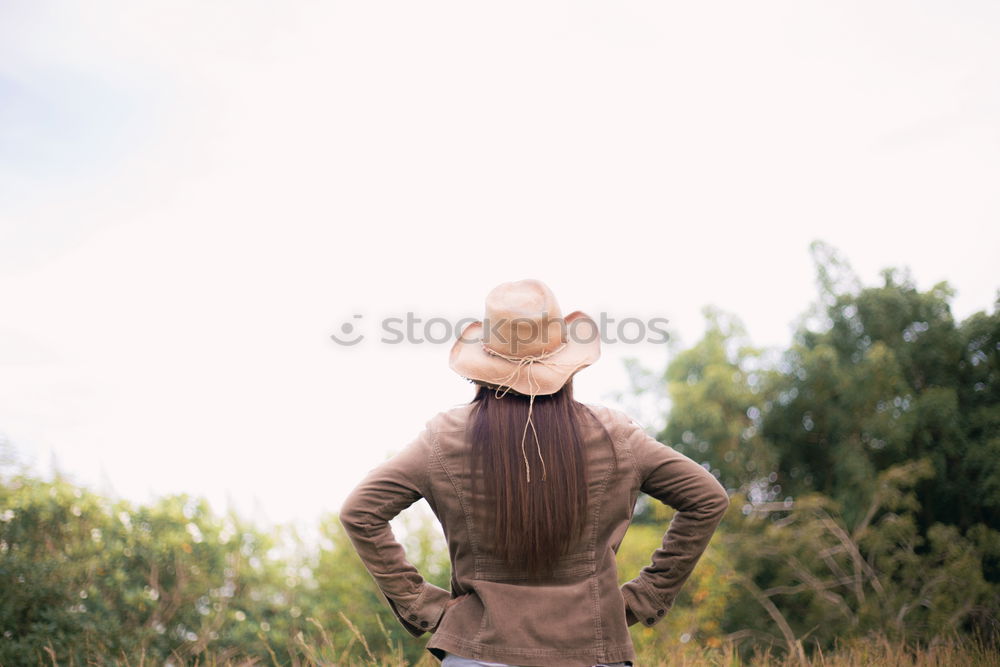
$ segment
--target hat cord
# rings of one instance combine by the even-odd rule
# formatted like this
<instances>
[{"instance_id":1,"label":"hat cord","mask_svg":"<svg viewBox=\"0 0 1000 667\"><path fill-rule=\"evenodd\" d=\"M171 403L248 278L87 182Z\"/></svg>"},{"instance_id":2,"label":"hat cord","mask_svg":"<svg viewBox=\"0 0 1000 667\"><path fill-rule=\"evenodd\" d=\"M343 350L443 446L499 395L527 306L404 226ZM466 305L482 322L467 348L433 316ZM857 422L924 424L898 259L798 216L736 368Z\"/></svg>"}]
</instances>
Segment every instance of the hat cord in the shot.
<instances>
[{"instance_id":1,"label":"hat cord","mask_svg":"<svg viewBox=\"0 0 1000 667\"><path fill-rule=\"evenodd\" d=\"M575 364L561 363L551 361L547 359L567 347L565 342L558 347L548 352L539 355L518 357L504 354L491 349L483 343L482 348L488 353L516 364L512 372L503 378L497 378L489 382L499 385L495 390L494 395L498 399L503 398L517 381L523 368L527 368L527 376L529 391L529 404L527 420L522 433L521 449L526 468L527 483L531 482L529 461L525 449L525 441L529 425L534 436L537 454L542 466L542 481L546 481L546 471L544 459L541 452L539 438L532 419L533 403L538 390L540 386L531 373L533 365L537 363L552 366L566 366L575 369L585 364L581 361Z\"/></svg>"}]
</instances>

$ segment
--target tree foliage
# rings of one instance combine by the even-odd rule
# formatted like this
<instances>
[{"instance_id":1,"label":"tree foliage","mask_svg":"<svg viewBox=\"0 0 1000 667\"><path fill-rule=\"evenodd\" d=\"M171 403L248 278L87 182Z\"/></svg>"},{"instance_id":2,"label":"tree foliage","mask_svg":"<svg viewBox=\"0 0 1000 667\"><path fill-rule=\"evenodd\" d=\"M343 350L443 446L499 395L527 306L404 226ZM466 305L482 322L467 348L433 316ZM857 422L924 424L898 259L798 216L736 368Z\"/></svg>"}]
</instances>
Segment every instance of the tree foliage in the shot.
<instances>
[{"instance_id":1,"label":"tree foliage","mask_svg":"<svg viewBox=\"0 0 1000 667\"><path fill-rule=\"evenodd\" d=\"M812 647L831 648L838 639L875 632L904 641L933 642L960 632L996 635L1000 601L998 485L1000 402L1000 298L990 314L979 312L957 325L949 310L954 291L943 282L922 293L905 271L883 270L881 286L863 287L846 262L828 245L813 244L820 298L801 318L790 348L779 353L752 347L738 318L706 308L706 334L697 344L675 356L663 375L663 388L671 404L669 418L658 437L711 469L737 498L713 545L722 550L735 583L720 622L728 636L756 649L770 645L801 656ZM656 522L647 503L636 522Z\"/></svg>"}]
</instances>

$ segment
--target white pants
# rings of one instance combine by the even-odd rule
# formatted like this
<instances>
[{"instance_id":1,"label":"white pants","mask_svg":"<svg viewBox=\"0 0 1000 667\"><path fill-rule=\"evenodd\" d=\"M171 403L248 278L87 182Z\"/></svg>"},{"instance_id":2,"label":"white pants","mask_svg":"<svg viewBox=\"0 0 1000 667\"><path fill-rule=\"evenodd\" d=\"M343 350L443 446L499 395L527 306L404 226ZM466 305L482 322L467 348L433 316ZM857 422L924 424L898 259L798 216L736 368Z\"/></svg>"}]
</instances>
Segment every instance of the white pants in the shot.
<instances>
[{"instance_id":1,"label":"white pants","mask_svg":"<svg viewBox=\"0 0 1000 667\"><path fill-rule=\"evenodd\" d=\"M515 667L504 663L484 662L463 657L450 653L446 653L446 657L442 660L442 667ZM632 663L628 662L617 662L613 663L601 663L592 667L627 667Z\"/></svg>"}]
</instances>

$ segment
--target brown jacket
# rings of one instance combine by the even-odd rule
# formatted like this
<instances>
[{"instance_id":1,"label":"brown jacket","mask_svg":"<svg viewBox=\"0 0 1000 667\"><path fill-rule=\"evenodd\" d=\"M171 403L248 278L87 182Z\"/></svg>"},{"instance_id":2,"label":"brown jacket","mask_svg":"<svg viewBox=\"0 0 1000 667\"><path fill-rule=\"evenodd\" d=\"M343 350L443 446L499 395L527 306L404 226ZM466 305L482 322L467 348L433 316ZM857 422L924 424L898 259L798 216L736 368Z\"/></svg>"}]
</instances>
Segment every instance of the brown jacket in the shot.
<instances>
[{"instance_id":1,"label":"brown jacket","mask_svg":"<svg viewBox=\"0 0 1000 667\"><path fill-rule=\"evenodd\" d=\"M559 561L551 578L526 584L481 548L482 501L470 491L470 447L464 432L472 408L469 404L436 414L417 437L394 457L370 471L344 502L339 517L360 556L403 627L414 636L433 633L425 648L440 659L446 651L474 659L519 665L582 666L636 659L627 625L639 622L650 627L663 618L702 554L730 501L724 489L710 472L686 456L658 442L622 412L602 406L587 404L599 421L585 430L591 521L584 537ZM451 592L428 583L408 561L388 522L423 496L443 526L452 565ZM640 490L677 510L661 545L634 579L619 587L615 555L627 529ZM452 607L444 608L449 599L462 597Z\"/></svg>"}]
</instances>

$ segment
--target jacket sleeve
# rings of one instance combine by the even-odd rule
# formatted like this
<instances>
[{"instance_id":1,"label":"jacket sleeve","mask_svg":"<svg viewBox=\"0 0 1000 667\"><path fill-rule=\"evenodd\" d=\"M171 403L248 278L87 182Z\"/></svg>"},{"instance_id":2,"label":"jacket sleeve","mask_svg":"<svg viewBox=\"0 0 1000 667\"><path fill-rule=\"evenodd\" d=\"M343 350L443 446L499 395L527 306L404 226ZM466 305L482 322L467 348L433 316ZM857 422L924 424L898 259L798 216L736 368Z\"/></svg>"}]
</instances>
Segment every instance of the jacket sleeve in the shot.
<instances>
[{"instance_id":1,"label":"jacket sleeve","mask_svg":"<svg viewBox=\"0 0 1000 667\"><path fill-rule=\"evenodd\" d=\"M449 592L426 581L407 559L402 545L396 540L389 523L391 519L426 495L428 488L428 472L431 432L426 428L419 436L396 455L370 471L348 496L341 507L339 518L362 561L399 621L410 634L416 637L435 630L451 596Z\"/></svg>"},{"instance_id":2,"label":"jacket sleeve","mask_svg":"<svg viewBox=\"0 0 1000 667\"><path fill-rule=\"evenodd\" d=\"M643 568L637 577L622 586L622 592L628 606L627 613L629 624L640 623L650 627L660 620L671 607L677 594L692 572L729 505L729 498L724 488L710 472L696 462L650 436L635 422L630 421L623 436L625 446L630 449L637 465L641 491L677 510L663 538L661 546L653 552L650 564Z\"/></svg>"}]
</instances>

